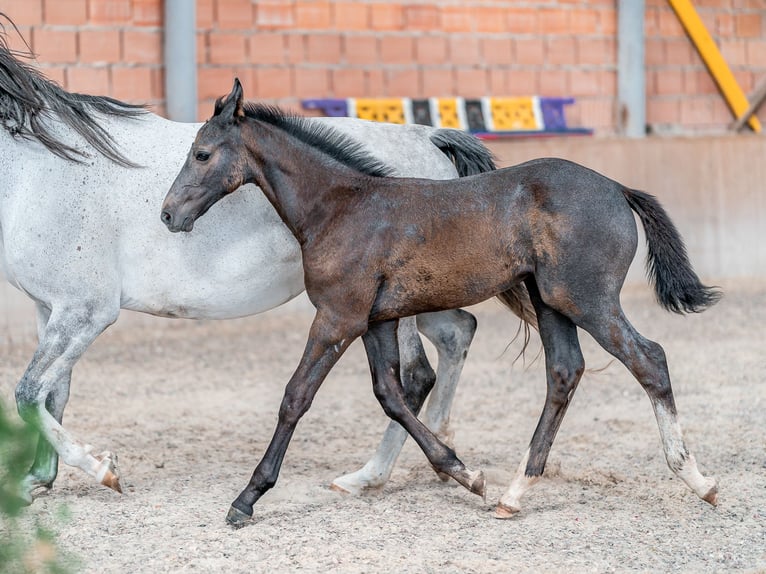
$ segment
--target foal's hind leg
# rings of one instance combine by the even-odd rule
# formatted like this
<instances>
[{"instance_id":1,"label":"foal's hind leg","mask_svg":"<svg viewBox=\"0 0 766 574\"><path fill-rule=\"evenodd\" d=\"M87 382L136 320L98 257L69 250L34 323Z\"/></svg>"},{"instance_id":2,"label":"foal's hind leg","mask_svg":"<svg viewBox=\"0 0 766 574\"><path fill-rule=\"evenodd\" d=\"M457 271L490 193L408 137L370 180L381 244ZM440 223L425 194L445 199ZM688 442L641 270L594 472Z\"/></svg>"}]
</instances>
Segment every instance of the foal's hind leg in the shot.
<instances>
[{"instance_id":1,"label":"foal's hind leg","mask_svg":"<svg viewBox=\"0 0 766 574\"><path fill-rule=\"evenodd\" d=\"M418 414L430 390L430 395L423 422L442 440L449 444L452 437L448 427L451 406L459 379L476 327L476 319L469 313L462 310L450 310L417 315L417 327L436 347L438 355L438 366L435 378L414 325L415 318L401 319L397 333L401 360L401 376L407 403L414 413ZM375 454L360 470L335 479L330 487L335 490L356 494L363 490L383 486L389 478L396 460L407 437L407 433L398 423L391 421ZM440 478L447 480L448 476L439 474Z\"/></svg>"},{"instance_id":2,"label":"foal's hind leg","mask_svg":"<svg viewBox=\"0 0 766 574\"><path fill-rule=\"evenodd\" d=\"M55 462L55 455L50 455L49 446L69 465L78 467L104 484L119 491L120 487L111 452L95 456L90 453L92 448L79 442L64 429L60 423L67 397L72 367L97 336L116 319L118 311L97 314L86 308L60 311L53 310L40 339L38 347L32 360L16 389L16 401L21 418L41 433L37 456L29 475L23 482L21 496L31 503L34 489L51 483L55 475L55 467L51 475L51 469Z\"/></svg>"},{"instance_id":3,"label":"foal's hind leg","mask_svg":"<svg viewBox=\"0 0 766 574\"><path fill-rule=\"evenodd\" d=\"M388 416L403 426L421 448L435 469L452 477L472 492L485 496L485 481L483 473L479 471L469 471L456 456L453 450L442 443L417 418L407 404L399 376L399 352L396 336L396 321L387 321L370 325L363 338L372 374L374 394Z\"/></svg>"},{"instance_id":4,"label":"foal's hind leg","mask_svg":"<svg viewBox=\"0 0 766 574\"><path fill-rule=\"evenodd\" d=\"M571 320L542 302L534 281L530 280L528 284L528 290L537 315L539 330L545 353L547 392L543 410L529 446L506 493L502 496L495 510L495 516L499 518L508 518L521 510L520 500L525 493L542 475L552 444L584 370L584 360L580 349L576 326Z\"/></svg>"},{"instance_id":5,"label":"foal's hind leg","mask_svg":"<svg viewBox=\"0 0 766 574\"><path fill-rule=\"evenodd\" d=\"M699 472L695 458L688 450L684 442L680 425L677 419L677 413L664 351L660 345L643 337L637 332L624 315L617 302L610 309L596 317L589 318L578 322L585 329L609 352L621 361L637 379L650 398L658 424L667 463L671 470L689 486L699 497L712 505L717 505L717 488L715 478L705 477Z\"/></svg>"}]
</instances>

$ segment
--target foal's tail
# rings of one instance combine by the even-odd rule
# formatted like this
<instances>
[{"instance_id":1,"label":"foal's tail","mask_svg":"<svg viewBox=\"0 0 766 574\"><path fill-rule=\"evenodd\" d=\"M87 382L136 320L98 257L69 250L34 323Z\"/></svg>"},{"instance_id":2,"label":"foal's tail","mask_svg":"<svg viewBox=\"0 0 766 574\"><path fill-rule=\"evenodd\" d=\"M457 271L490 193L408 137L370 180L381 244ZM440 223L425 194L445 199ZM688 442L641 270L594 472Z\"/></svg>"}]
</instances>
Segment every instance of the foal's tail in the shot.
<instances>
[{"instance_id":1,"label":"foal's tail","mask_svg":"<svg viewBox=\"0 0 766 574\"><path fill-rule=\"evenodd\" d=\"M623 188L622 191L631 208L636 212L644 227L648 248L646 267L650 282L654 287L659 304L668 310L678 313L701 312L718 301L721 296L720 290L703 285L690 264L682 238L667 213L654 196L639 191Z\"/></svg>"},{"instance_id":2,"label":"foal's tail","mask_svg":"<svg viewBox=\"0 0 766 574\"><path fill-rule=\"evenodd\" d=\"M455 129L437 129L430 136L431 142L450 158L456 167L459 177L469 176L495 170L494 156L478 138L464 131Z\"/></svg>"}]
</instances>

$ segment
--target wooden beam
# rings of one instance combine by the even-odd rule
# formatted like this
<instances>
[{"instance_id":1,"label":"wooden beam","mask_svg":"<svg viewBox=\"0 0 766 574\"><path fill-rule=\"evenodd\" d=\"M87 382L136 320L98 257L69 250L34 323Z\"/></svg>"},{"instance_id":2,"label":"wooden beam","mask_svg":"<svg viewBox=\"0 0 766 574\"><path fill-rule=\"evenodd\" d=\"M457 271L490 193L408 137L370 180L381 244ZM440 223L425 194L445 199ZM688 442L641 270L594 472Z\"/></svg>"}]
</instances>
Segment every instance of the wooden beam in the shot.
<instances>
[{"instance_id":1,"label":"wooden beam","mask_svg":"<svg viewBox=\"0 0 766 574\"><path fill-rule=\"evenodd\" d=\"M735 118L741 117L747 110L749 106L748 99L740 87L730 69L692 4L690 0L667 0L670 4L699 53L723 95ZM748 120L748 125L756 132L761 132L761 125L757 117L751 116Z\"/></svg>"},{"instance_id":2,"label":"wooden beam","mask_svg":"<svg viewBox=\"0 0 766 574\"><path fill-rule=\"evenodd\" d=\"M734 131L739 131L754 113L756 113L758 109L765 100L766 102L766 79L755 90L749 100L750 105L746 111L732 124L731 129Z\"/></svg>"}]
</instances>

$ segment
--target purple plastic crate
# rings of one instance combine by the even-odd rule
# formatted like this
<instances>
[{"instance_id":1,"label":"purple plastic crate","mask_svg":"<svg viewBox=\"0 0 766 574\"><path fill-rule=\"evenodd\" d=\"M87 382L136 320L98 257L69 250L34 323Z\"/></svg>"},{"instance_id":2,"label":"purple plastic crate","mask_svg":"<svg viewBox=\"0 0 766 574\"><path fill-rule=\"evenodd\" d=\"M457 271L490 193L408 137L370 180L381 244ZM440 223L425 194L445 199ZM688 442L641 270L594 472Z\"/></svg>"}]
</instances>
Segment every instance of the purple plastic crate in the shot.
<instances>
[{"instance_id":1,"label":"purple plastic crate","mask_svg":"<svg viewBox=\"0 0 766 574\"><path fill-rule=\"evenodd\" d=\"M540 97L539 100L543 118L545 131L567 130L564 106L569 105L574 103L574 98L558 98Z\"/></svg>"}]
</instances>

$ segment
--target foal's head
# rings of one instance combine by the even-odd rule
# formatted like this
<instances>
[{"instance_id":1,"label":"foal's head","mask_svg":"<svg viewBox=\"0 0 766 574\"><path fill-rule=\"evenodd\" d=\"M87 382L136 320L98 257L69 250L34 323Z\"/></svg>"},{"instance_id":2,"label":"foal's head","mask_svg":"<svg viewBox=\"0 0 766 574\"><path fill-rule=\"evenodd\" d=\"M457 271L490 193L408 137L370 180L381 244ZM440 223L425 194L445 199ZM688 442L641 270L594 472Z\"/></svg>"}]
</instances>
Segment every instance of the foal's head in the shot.
<instances>
[{"instance_id":1,"label":"foal's head","mask_svg":"<svg viewBox=\"0 0 766 574\"><path fill-rule=\"evenodd\" d=\"M199 130L183 167L173 183L163 203L161 218L171 232L191 231L195 221L223 197L237 189L245 183L246 159L242 142L241 125L245 117L243 106L243 91L240 81L236 78L230 94L216 101L214 115Z\"/></svg>"}]
</instances>

